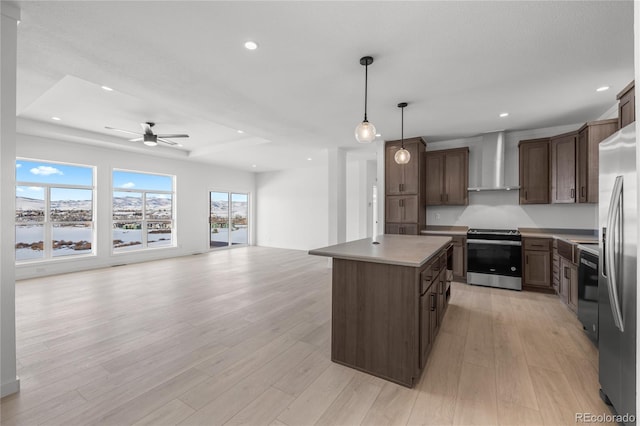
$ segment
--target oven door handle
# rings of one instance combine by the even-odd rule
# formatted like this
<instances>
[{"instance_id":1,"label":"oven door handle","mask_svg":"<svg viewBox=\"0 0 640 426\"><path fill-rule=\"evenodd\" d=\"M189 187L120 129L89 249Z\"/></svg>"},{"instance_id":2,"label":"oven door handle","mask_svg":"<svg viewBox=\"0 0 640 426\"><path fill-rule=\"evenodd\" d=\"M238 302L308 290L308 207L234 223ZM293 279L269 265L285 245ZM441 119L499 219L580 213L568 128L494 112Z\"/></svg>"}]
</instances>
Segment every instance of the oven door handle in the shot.
<instances>
[{"instance_id":1,"label":"oven door handle","mask_svg":"<svg viewBox=\"0 0 640 426\"><path fill-rule=\"evenodd\" d=\"M521 241L513 241L493 240L471 239L467 238L467 244L482 244L495 245L518 246L522 246Z\"/></svg>"}]
</instances>

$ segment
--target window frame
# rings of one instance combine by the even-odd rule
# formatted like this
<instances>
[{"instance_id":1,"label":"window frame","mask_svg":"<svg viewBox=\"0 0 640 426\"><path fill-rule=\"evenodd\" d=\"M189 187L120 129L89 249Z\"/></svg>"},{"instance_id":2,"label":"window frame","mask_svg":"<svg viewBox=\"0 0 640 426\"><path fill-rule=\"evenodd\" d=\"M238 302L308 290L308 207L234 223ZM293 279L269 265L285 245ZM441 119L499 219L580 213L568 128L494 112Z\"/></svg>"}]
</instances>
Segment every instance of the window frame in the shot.
<instances>
[{"instance_id":1,"label":"window frame","mask_svg":"<svg viewBox=\"0 0 640 426\"><path fill-rule=\"evenodd\" d=\"M91 179L92 185L80 185L56 183L47 183L35 181L20 181L16 178L14 187L15 189L14 199L18 197L17 187L43 187L44 217L42 222L29 221L25 222L18 222L15 217L16 209L14 206L14 236L19 225L42 225L43 229L43 256L39 258L18 260L16 257L16 250L15 246L18 242L14 242L14 261L16 266L41 262L55 262L90 257L95 257L97 254L97 223L96 219L97 201L96 181L97 173L97 167L93 165L47 160L43 160L24 157L15 157L15 164L21 161L84 168L91 170ZM51 189L67 189L90 190L92 197L91 199L92 217L91 221L51 221ZM53 243L53 229L55 225L70 225L79 223L90 224L92 240L91 243L91 251L88 253L83 253L58 256L54 256Z\"/></svg>"},{"instance_id":2,"label":"window frame","mask_svg":"<svg viewBox=\"0 0 640 426\"><path fill-rule=\"evenodd\" d=\"M125 255L131 253L138 253L153 250L159 250L174 249L178 247L177 219L176 218L176 198L177 194L176 187L176 176L174 175L119 168L112 168L110 176L111 181L110 226L110 239L111 255L116 256ZM116 187L114 184L114 172L119 172L134 173L144 175L167 177L171 178L172 191L152 189L141 189ZM140 219L120 220L114 219L114 192L125 193L140 194L142 215ZM114 224L124 222L133 222L140 223L141 237L141 241L140 248L131 248L123 250L118 250L114 247L113 238ZM171 196L171 219L147 219L147 194L162 194ZM171 244L166 246L152 247L148 247L148 223L161 223L171 221Z\"/></svg>"}]
</instances>

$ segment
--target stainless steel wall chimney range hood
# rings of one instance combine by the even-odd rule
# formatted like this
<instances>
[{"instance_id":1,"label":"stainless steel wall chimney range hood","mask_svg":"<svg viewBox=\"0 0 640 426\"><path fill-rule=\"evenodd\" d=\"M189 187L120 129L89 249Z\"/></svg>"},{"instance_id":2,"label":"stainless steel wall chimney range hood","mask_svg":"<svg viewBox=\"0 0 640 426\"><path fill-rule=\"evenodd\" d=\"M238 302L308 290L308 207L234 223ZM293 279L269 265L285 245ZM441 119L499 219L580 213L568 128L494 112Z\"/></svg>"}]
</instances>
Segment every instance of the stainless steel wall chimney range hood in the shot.
<instances>
[{"instance_id":1,"label":"stainless steel wall chimney range hood","mask_svg":"<svg viewBox=\"0 0 640 426\"><path fill-rule=\"evenodd\" d=\"M505 185L504 181L505 161L505 135L503 131L487 133L482 136L482 143L480 148L481 154L480 161L475 162L481 169L479 186L469 187L467 191L479 191L516 190L520 187L516 185Z\"/></svg>"}]
</instances>

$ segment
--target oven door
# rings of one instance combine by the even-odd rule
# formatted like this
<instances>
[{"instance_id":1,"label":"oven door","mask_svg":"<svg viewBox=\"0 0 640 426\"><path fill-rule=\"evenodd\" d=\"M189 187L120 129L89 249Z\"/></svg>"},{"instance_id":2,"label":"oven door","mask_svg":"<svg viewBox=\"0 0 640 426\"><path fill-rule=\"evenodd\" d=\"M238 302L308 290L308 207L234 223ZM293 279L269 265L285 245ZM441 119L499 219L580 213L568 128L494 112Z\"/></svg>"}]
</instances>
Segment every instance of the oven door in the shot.
<instances>
[{"instance_id":1,"label":"oven door","mask_svg":"<svg viewBox=\"0 0 640 426\"><path fill-rule=\"evenodd\" d=\"M522 249L520 241L485 240L474 239L467 239L467 271L477 273L499 275L515 277L522 277Z\"/></svg>"}]
</instances>

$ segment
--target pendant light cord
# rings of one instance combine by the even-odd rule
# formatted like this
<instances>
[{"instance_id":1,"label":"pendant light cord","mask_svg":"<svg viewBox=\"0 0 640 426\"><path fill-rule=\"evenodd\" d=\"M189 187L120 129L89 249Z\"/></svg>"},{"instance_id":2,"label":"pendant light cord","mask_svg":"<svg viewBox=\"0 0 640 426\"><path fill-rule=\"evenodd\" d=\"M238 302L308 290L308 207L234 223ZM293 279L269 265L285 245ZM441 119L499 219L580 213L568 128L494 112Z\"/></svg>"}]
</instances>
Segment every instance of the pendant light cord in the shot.
<instances>
[{"instance_id":1,"label":"pendant light cord","mask_svg":"<svg viewBox=\"0 0 640 426\"><path fill-rule=\"evenodd\" d=\"M404 126L404 107L402 107L401 110L401 146L403 150L404 148L404 132L403 134Z\"/></svg>"},{"instance_id":2,"label":"pendant light cord","mask_svg":"<svg viewBox=\"0 0 640 426\"><path fill-rule=\"evenodd\" d=\"M365 67L365 96L364 115L364 122L367 122L367 100L368 80L368 64L366 64Z\"/></svg>"}]
</instances>

